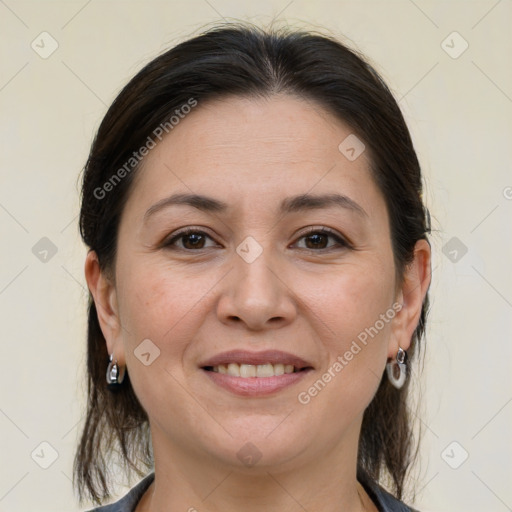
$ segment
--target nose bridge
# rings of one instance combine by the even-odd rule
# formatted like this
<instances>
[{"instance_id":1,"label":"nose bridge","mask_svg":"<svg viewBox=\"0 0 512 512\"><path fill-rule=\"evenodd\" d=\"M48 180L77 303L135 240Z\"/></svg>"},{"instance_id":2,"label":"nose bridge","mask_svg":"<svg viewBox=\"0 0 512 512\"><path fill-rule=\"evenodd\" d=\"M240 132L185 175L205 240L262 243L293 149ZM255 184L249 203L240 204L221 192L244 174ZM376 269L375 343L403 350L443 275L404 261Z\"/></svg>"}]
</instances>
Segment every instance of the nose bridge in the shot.
<instances>
[{"instance_id":1,"label":"nose bridge","mask_svg":"<svg viewBox=\"0 0 512 512\"><path fill-rule=\"evenodd\" d=\"M243 304L245 302L253 306L266 307L270 309L279 294L279 286L276 282L276 271L271 267L276 264L272 252L272 248L268 245L264 247L251 237L247 237L236 249L237 255L235 258L236 292L237 299Z\"/></svg>"},{"instance_id":2,"label":"nose bridge","mask_svg":"<svg viewBox=\"0 0 512 512\"><path fill-rule=\"evenodd\" d=\"M233 263L234 267L228 287L219 303L219 315L223 321L242 321L251 329L261 328L277 322L281 325L290 321L294 317L295 311L294 302L288 288L279 276L278 261L270 246L263 246L252 237L247 237L236 249L236 254L233 254Z\"/></svg>"}]
</instances>

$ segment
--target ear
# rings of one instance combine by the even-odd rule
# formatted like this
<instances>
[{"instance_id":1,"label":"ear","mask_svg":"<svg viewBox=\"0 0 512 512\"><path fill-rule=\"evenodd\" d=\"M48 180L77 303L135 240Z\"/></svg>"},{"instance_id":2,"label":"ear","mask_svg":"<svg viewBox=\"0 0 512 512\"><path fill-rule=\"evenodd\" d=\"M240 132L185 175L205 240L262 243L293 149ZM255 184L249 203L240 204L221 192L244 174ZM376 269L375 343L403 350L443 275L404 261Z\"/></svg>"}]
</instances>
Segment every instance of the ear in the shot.
<instances>
[{"instance_id":1,"label":"ear","mask_svg":"<svg viewBox=\"0 0 512 512\"><path fill-rule=\"evenodd\" d=\"M413 334L418 324L420 318L423 302L431 281L431 252L430 245L427 240L422 239L416 242L413 261L405 268L403 279L398 288L397 292L396 301L403 306L393 319L392 328L392 332L388 348L388 358L395 359L399 347L406 351L409 348Z\"/></svg>"},{"instance_id":2,"label":"ear","mask_svg":"<svg viewBox=\"0 0 512 512\"><path fill-rule=\"evenodd\" d=\"M85 263L85 277L96 307L99 324L105 338L107 346L107 350L109 354L114 354L114 358L123 366L125 365L124 347L122 337L122 328L119 316L116 289L112 279L107 276L101 271L97 254L92 250L88 252Z\"/></svg>"}]
</instances>

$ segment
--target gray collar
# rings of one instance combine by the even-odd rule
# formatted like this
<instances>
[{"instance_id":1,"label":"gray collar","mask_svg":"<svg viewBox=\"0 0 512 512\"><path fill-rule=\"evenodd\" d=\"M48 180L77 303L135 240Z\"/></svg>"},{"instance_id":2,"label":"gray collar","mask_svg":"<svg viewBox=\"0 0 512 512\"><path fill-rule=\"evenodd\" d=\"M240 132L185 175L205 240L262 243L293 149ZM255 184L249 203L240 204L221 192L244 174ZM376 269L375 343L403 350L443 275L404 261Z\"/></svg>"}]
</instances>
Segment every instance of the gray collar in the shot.
<instances>
[{"instance_id":1,"label":"gray collar","mask_svg":"<svg viewBox=\"0 0 512 512\"><path fill-rule=\"evenodd\" d=\"M123 498L112 504L98 507L88 512L134 512L138 502L154 480L155 475L152 473L148 475L129 491ZM417 512L404 504L398 500L377 484L366 478L360 479L361 483L378 508L379 512Z\"/></svg>"}]
</instances>

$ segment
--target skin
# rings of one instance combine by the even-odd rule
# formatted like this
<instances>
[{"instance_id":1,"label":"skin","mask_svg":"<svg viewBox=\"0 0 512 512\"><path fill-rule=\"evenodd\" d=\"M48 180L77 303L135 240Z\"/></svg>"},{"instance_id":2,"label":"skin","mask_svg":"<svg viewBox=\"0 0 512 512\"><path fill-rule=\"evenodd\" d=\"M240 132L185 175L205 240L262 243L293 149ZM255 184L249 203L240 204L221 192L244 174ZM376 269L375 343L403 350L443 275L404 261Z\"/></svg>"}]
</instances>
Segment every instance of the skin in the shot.
<instances>
[{"instance_id":1,"label":"skin","mask_svg":"<svg viewBox=\"0 0 512 512\"><path fill-rule=\"evenodd\" d=\"M149 418L155 458L156 478L137 507L137 511L228 511L377 510L356 478L357 448L363 412L374 396L388 360L396 357L399 346L406 350L418 322L422 303L430 282L430 248L426 240L416 243L414 260L397 282L385 201L369 172L368 151L351 163L337 148L351 132L351 128L314 104L287 94L264 99L230 97L198 105L146 158L125 207L120 225L114 280L101 273L94 251L88 254L84 271L96 304L108 350L127 370L136 393ZM278 349L300 356L315 368L299 383L267 397L238 397L212 383L198 363L223 351L239 348L252 351ZM347 351L360 332L371 326L398 301L403 307L307 405L297 401L298 392L305 391ZM335 192L346 195L364 210L363 214L338 205L283 214L277 210L282 199L300 194L322 194ZM204 194L228 204L224 212L206 212L187 205L165 207L144 220L148 208L174 193ZM188 226L207 233L202 250L181 237L171 248L161 245L180 229ZM248 235L255 239L264 252L249 264L235 250ZM144 339L151 339L161 354L147 367L133 353ZM256 464L247 468L236 455L250 441L262 456ZM339 245L334 237L304 237L307 228L329 228L351 243L351 247Z\"/></svg>"}]
</instances>

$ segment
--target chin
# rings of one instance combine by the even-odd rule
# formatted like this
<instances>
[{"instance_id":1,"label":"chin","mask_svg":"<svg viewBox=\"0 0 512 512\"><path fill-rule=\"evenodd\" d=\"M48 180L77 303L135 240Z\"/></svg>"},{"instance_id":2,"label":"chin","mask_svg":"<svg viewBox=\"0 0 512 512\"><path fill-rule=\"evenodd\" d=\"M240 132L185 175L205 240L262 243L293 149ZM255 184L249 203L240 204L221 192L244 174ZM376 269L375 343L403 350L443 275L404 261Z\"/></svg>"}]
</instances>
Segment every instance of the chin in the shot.
<instances>
[{"instance_id":1,"label":"chin","mask_svg":"<svg viewBox=\"0 0 512 512\"><path fill-rule=\"evenodd\" d=\"M306 451L313 441L306 436L305 429L294 429L292 425L284 426L286 414L278 418L274 416L253 414L222 425L233 437L226 434L217 446L224 446L219 450L215 450L214 457L221 459L223 464L235 467L239 470L249 470L253 473L259 469L266 471L280 467L284 468Z\"/></svg>"}]
</instances>

